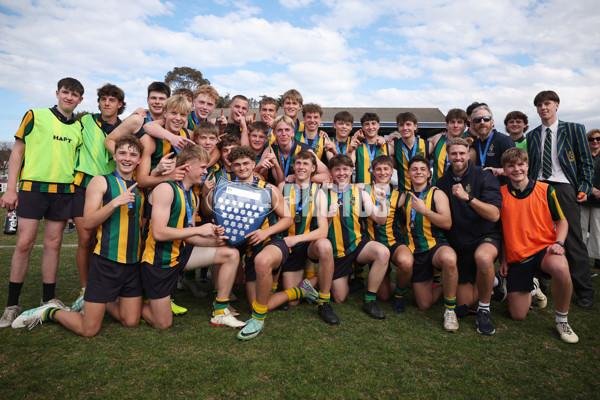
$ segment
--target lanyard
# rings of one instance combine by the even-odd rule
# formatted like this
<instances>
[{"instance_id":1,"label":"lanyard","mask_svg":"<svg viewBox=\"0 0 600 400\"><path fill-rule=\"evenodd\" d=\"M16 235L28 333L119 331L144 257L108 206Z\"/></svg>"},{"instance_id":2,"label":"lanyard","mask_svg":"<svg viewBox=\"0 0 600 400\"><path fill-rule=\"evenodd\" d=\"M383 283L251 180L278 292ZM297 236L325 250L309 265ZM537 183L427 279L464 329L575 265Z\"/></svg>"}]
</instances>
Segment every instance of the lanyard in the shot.
<instances>
[{"instance_id":1,"label":"lanyard","mask_svg":"<svg viewBox=\"0 0 600 400\"><path fill-rule=\"evenodd\" d=\"M310 146L313 151L316 145L319 141L320 137L317 131L317 135L313 141L311 145ZM310 140L306 134L306 131L303 132L304 139L306 144L309 144L309 140Z\"/></svg>"},{"instance_id":2,"label":"lanyard","mask_svg":"<svg viewBox=\"0 0 600 400\"><path fill-rule=\"evenodd\" d=\"M288 175L288 174L291 158L292 160L292 155L296 146L296 144L294 140L293 139L290 154L287 159L288 160L284 160L281 147L279 147L279 154L281 162L281 167L284 168L284 164L285 164L284 175L284 180Z\"/></svg>"},{"instance_id":3,"label":"lanyard","mask_svg":"<svg viewBox=\"0 0 600 400\"><path fill-rule=\"evenodd\" d=\"M486 144L484 153L481 152L481 139L478 143L478 149L480 157L481 165L482 168L485 167L485 163L487 156L488 149L492 140L494 134L494 130L492 130Z\"/></svg>"},{"instance_id":4,"label":"lanyard","mask_svg":"<svg viewBox=\"0 0 600 400\"><path fill-rule=\"evenodd\" d=\"M299 202L296 203L296 214L301 214L303 209L307 203L312 191L312 184L308 187L308 192L306 196L303 196L303 190L304 189L300 188L300 194L299 198L304 200L300 206Z\"/></svg>"},{"instance_id":5,"label":"lanyard","mask_svg":"<svg viewBox=\"0 0 600 400\"><path fill-rule=\"evenodd\" d=\"M413 145L411 157L409 159L408 151L408 147L400 138L402 149L407 160L408 161L410 161L411 158L415 156L417 148L418 148L418 138L415 138L415 144Z\"/></svg>"},{"instance_id":6,"label":"lanyard","mask_svg":"<svg viewBox=\"0 0 600 400\"><path fill-rule=\"evenodd\" d=\"M191 187L189 191L186 191L181 180L178 183L184 194L186 212L188 223L188 227L190 227L194 226L193 223L192 219L193 211L190 197L188 196L194 196L191 192Z\"/></svg>"},{"instance_id":7,"label":"lanyard","mask_svg":"<svg viewBox=\"0 0 600 400\"><path fill-rule=\"evenodd\" d=\"M368 143L365 143L366 148L369 156L369 172L373 173L372 172L372 168L371 165L376 154L377 148L377 144L374 144L372 145Z\"/></svg>"},{"instance_id":8,"label":"lanyard","mask_svg":"<svg viewBox=\"0 0 600 400\"><path fill-rule=\"evenodd\" d=\"M119 192L122 193L127 190L127 186L123 179L118 172L118 171L115 170L114 172L114 176L117 178L119 187L121 191ZM128 203L128 208L131 210L133 210L133 202L129 202L131 203Z\"/></svg>"},{"instance_id":9,"label":"lanyard","mask_svg":"<svg viewBox=\"0 0 600 400\"><path fill-rule=\"evenodd\" d=\"M147 113L147 118L148 122L152 122L153 120L151 115L149 111Z\"/></svg>"},{"instance_id":10,"label":"lanyard","mask_svg":"<svg viewBox=\"0 0 600 400\"><path fill-rule=\"evenodd\" d=\"M411 224L413 228L415 223L416 217L416 212L412 206L412 197L411 200ZM429 186L426 186L419 194L418 198L421 199L422 199L424 194L429 188Z\"/></svg>"},{"instance_id":11,"label":"lanyard","mask_svg":"<svg viewBox=\"0 0 600 400\"><path fill-rule=\"evenodd\" d=\"M334 139L334 143L335 143L338 154L346 154L347 146L347 139L344 143L344 151L341 150L338 144L337 138L335 136Z\"/></svg>"},{"instance_id":12,"label":"lanyard","mask_svg":"<svg viewBox=\"0 0 600 400\"><path fill-rule=\"evenodd\" d=\"M339 191L339 187L335 187L335 185L332 189L338 196L338 204L339 206L343 206L343 196L346 191L348 191L345 189L350 188L351 190L351 184L347 184L345 188L341 191Z\"/></svg>"},{"instance_id":13,"label":"lanyard","mask_svg":"<svg viewBox=\"0 0 600 400\"><path fill-rule=\"evenodd\" d=\"M200 122L200 120L196 117L195 112L196 111L192 111L191 114L193 120L195 125L199 124Z\"/></svg>"}]
</instances>

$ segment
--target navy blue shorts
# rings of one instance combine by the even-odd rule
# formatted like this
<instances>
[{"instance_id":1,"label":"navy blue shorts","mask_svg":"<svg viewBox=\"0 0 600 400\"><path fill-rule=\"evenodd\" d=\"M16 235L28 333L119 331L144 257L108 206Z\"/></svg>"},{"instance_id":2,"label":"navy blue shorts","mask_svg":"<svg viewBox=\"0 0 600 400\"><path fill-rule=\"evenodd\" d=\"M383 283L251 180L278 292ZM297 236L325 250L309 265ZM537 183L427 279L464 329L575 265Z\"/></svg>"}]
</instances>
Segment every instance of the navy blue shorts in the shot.
<instances>
[{"instance_id":1,"label":"navy blue shorts","mask_svg":"<svg viewBox=\"0 0 600 400\"><path fill-rule=\"evenodd\" d=\"M306 261L310 260L315 263L318 263L318 260L311 259L308 255L308 248L312 242L305 242L291 249L291 253L282 268L282 272L289 272L300 271L305 269Z\"/></svg>"},{"instance_id":2,"label":"navy blue shorts","mask_svg":"<svg viewBox=\"0 0 600 400\"><path fill-rule=\"evenodd\" d=\"M283 239L276 238L272 239L256 253L250 258L247 258L244 265L245 281L248 282L256 281L256 273L254 263L254 258L263 250L268 246L275 246L280 250L282 254L282 258L281 262L278 267L273 269L273 276L277 275L281 269L282 265L286 263L290 253L287 245Z\"/></svg>"},{"instance_id":3,"label":"navy blue shorts","mask_svg":"<svg viewBox=\"0 0 600 400\"><path fill-rule=\"evenodd\" d=\"M72 208L73 194L57 193L50 193L23 191L18 191L18 208L17 213L19 217L40 220L44 218L48 220L65 221L72 217Z\"/></svg>"},{"instance_id":4,"label":"navy blue shorts","mask_svg":"<svg viewBox=\"0 0 600 400\"><path fill-rule=\"evenodd\" d=\"M445 246L449 246L449 244L445 242L441 242L436 244L433 248L427 251L419 253L413 254L414 259L413 268L413 273L411 278L411 282L422 282L427 281L433 279L433 273L434 269L441 271L433 265L433 259L436 253L440 248Z\"/></svg>"},{"instance_id":5,"label":"navy blue shorts","mask_svg":"<svg viewBox=\"0 0 600 400\"><path fill-rule=\"evenodd\" d=\"M477 267L474 258L474 253L481 244L485 243L489 243L496 247L499 255L500 249L500 240L487 237L477 243L477 245L470 249L455 249L457 256L457 269L459 274L458 281L459 284L471 283L472 284L476 284L476 277Z\"/></svg>"},{"instance_id":6,"label":"navy blue shorts","mask_svg":"<svg viewBox=\"0 0 600 400\"><path fill-rule=\"evenodd\" d=\"M194 247L195 246L187 245L181 252L176 266L165 268L144 262L141 263L141 274L143 286L146 294L149 299L160 299L169 296L176 289L177 281L179 275L187 263Z\"/></svg>"},{"instance_id":7,"label":"navy blue shorts","mask_svg":"<svg viewBox=\"0 0 600 400\"><path fill-rule=\"evenodd\" d=\"M346 276L350 275L353 271L353 265L361 252L368 242L369 241L363 239L352 252L348 254L341 258L334 259L334 267L333 280Z\"/></svg>"},{"instance_id":8,"label":"navy blue shorts","mask_svg":"<svg viewBox=\"0 0 600 400\"><path fill-rule=\"evenodd\" d=\"M142 295L142 284L139 263L129 264L119 263L93 253L91 259L84 298L85 302L106 303L116 301L118 297L137 297Z\"/></svg>"},{"instance_id":9,"label":"navy blue shorts","mask_svg":"<svg viewBox=\"0 0 600 400\"><path fill-rule=\"evenodd\" d=\"M544 249L535 254L524 261L519 263L513 263L508 265L507 282L507 292L528 292L533 290L533 277L542 277L546 279L552 279L549 274L542 272L541 268L542 262L547 252L547 248Z\"/></svg>"},{"instance_id":10,"label":"navy blue shorts","mask_svg":"<svg viewBox=\"0 0 600 400\"><path fill-rule=\"evenodd\" d=\"M72 209L72 218L83 217L84 211L85 200L86 192L86 188L81 186L75 185L75 192L73 196Z\"/></svg>"}]
</instances>

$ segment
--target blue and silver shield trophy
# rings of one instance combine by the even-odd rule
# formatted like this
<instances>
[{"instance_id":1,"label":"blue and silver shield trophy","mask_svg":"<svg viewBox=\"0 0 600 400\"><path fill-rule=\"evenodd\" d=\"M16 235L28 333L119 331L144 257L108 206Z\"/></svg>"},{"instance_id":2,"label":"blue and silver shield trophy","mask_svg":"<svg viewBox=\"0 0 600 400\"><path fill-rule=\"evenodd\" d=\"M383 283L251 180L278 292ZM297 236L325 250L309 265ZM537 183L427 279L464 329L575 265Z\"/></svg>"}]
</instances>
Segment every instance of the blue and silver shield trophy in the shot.
<instances>
[{"instance_id":1,"label":"blue and silver shield trophy","mask_svg":"<svg viewBox=\"0 0 600 400\"><path fill-rule=\"evenodd\" d=\"M230 238L226 240L230 245L235 246L246 240L244 236L260 228L271 209L271 194L269 188L258 188L246 183L234 182L220 177L215 186L213 194L212 206L215 220L217 224L225 228L225 235Z\"/></svg>"}]
</instances>

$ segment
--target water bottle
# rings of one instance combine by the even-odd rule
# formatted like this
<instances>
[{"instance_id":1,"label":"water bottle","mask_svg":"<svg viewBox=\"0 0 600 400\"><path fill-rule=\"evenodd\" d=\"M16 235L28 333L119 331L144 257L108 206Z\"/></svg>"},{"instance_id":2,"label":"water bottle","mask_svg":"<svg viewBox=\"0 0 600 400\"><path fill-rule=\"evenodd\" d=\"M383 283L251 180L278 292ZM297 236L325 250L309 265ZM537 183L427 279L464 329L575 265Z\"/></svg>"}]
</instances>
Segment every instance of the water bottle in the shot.
<instances>
[{"instance_id":1,"label":"water bottle","mask_svg":"<svg viewBox=\"0 0 600 400\"><path fill-rule=\"evenodd\" d=\"M7 210L7 213L4 226L4 234L11 235L15 235L17 232L18 222L17 215L17 211L15 210Z\"/></svg>"}]
</instances>

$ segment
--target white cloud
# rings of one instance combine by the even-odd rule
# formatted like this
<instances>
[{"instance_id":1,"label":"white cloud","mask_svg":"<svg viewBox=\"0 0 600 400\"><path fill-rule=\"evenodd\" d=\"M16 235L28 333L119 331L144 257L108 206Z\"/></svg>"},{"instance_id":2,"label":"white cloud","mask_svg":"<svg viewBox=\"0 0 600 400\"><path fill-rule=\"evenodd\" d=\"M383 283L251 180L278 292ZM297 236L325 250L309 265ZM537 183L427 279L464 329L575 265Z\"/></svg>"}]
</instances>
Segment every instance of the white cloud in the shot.
<instances>
[{"instance_id":1,"label":"white cloud","mask_svg":"<svg viewBox=\"0 0 600 400\"><path fill-rule=\"evenodd\" d=\"M190 66L201 70L220 93L278 96L291 87L297 88L308 102L317 102L324 106L438 107L444 112L455 107L463 108L475 100L489 101L499 123L507 111L520 108L534 121L537 117L531 100L539 90L554 88L561 97L560 118L584 121L590 127L600 127L600 67L600 31L596 28L600 5L596 0L561 1L509 0L494 3L471 0L446 1L341 0L293 0L273 2L265 12L257 7L263 3L247 0L216 0L193 8L204 11L195 15L182 5L156 0L120 1L60 0L4 0L1 6L12 14L0 14L0 87L19 93L28 106L39 107L54 103L55 81L67 75L81 80L87 91L81 109L96 110L95 89L108 81L125 89L129 111L145 103L146 86L176 66ZM301 18L288 20L278 16L279 10L286 14L293 8L302 14Z\"/></svg>"},{"instance_id":2,"label":"white cloud","mask_svg":"<svg viewBox=\"0 0 600 400\"><path fill-rule=\"evenodd\" d=\"M280 0L279 3L285 8L295 9L307 7L309 5L315 1L313 0Z\"/></svg>"}]
</instances>

